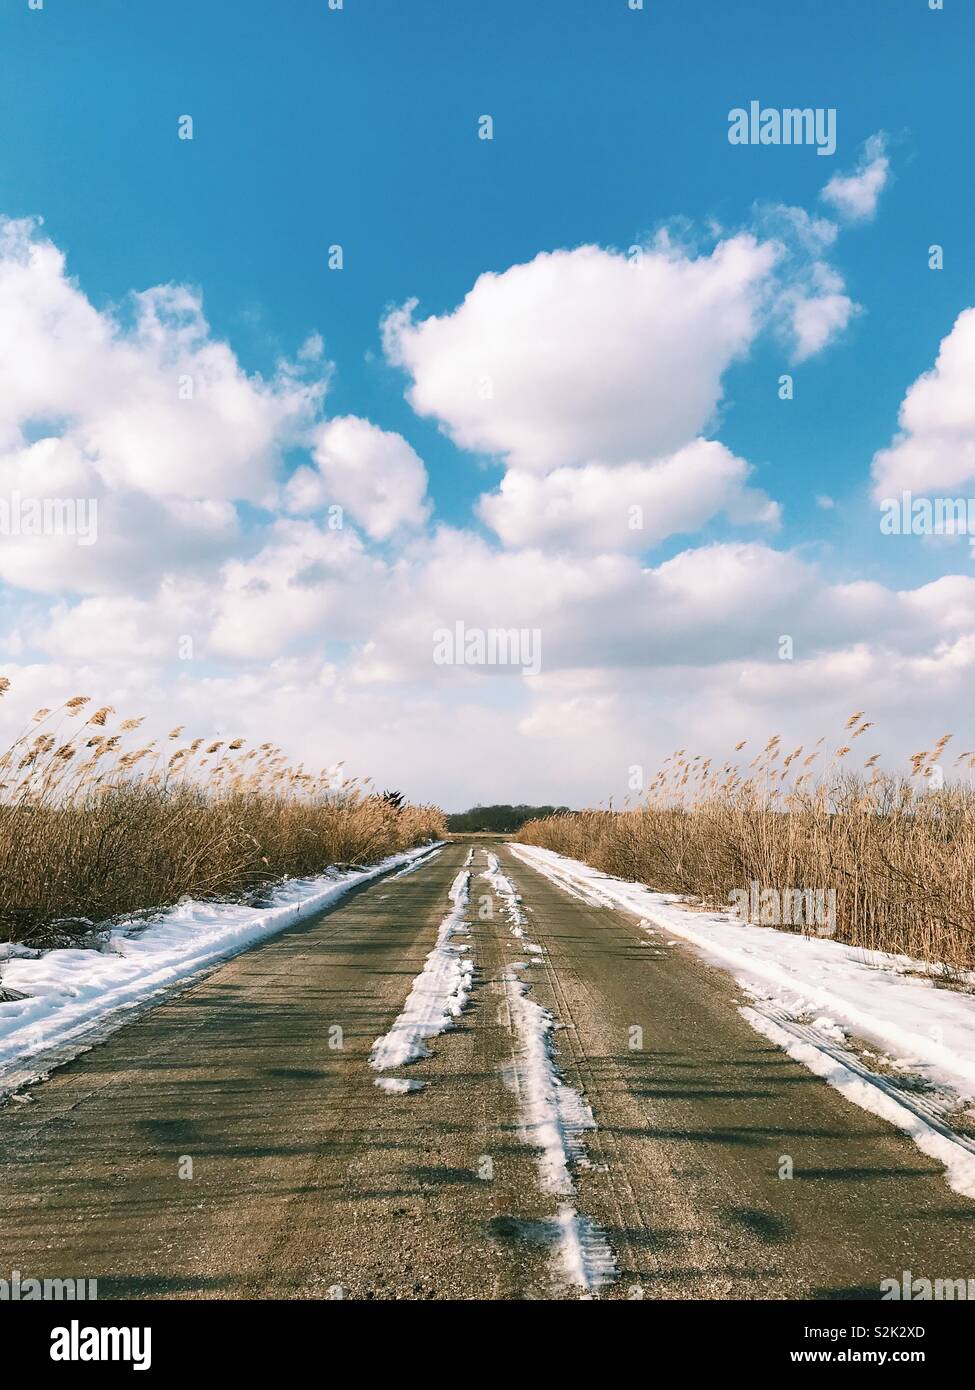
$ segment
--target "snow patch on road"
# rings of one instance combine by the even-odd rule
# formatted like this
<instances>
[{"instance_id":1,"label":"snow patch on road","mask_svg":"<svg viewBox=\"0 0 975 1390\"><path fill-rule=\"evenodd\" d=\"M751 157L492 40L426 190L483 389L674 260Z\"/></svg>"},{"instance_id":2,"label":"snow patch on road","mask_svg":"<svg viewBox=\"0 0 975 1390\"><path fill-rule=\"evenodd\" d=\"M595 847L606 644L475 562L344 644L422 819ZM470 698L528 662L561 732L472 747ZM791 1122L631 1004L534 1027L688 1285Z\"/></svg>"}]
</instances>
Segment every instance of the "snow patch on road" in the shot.
<instances>
[{"instance_id":1,"label":"snow patch on road","mask_svg":"<svg viewBox=\"0 0 975 1390\"><path fill-rule=\"evenodd\" d=\"M561 1203L558 1210L559 1250L564 1276L569 1284L579 1286L590 1292L594 1292L615 1280L618 1272L615 1259L602 1230L586 1217L578 1213L570 1203Z\"/></svg>"},{"instance_id":2,"label":"snow patch on road","mask_svg":"<svg viewBox=\"0 0 975 1390\"><path fill-rule=\"evenodd\" d=\"M480 875L488 880L494 891L501 900L503 913L508 918L510 934L523 942L525 950L535 956L544 955L544 948L527 941L524 928L527 924L527 918L523 909L521 896L501 868L499 858L493 853L487 852L487 870Z\"/></svg>"},{"instance_id":3,"label":"snow patch on road","mask_svg":"<svg viewBox=\"0 0 975 1390\"><path fill-rule=\"evenodd\" d=\"M22 997L0 1002L0 1096L43 1075L124 1024L138 1010L217 963L325 909L350 890L431 852L429 844L392 856L368 868L334 871L314 878L284 882L271 893L266 907L187 900L147 920L121 922L98 948L69 948L38 951L16 945L0 946L3 986Z\"/></svg>"},{"instance_id":4,"label":"snow patch on road","mask_svg":"<svg viewBox=\"0 0 975 1390\"><path fill-rule=\"evenodd\" d=\"M406 1094L422 1090L426 1084L423 1080L409 1079L403 1079L391 1077L381 1077L376 1079L375 1085L390 1094Z\"/></svg>"},{"instance_id":5,"label":"snow patch on road","mask_svg":"<svg viewBox=\"0 0 975 1390\"><path fill-rule=\"evenodd\" d=\"M434 948L427 957L422 972L417 976L403 1009L390 1030L373 1044L369 1065L379 1071L401 1066L430 1055L425 1040L445 1031L461 1013L470 994L474 966L473 959L463 953L470 949L469 943L458 944L452 938L466 931L465 914L469 899L470 871L461 869L448 892L452 907L441 923Z\"/></svg>"},{"instance_id":6,"label":"snow patch on road","mask_svg":"<svg viewBox=\"0 0 975 1390\"><path fill-rule=\"evenodd\" d=\"M502 978L516 1045L514 1063L503 1071L506 1082L519 1098L525 1140L536 1150L541 1191L566 1198L576 1193L571 1168L589 1166L582 1135L597 1128L591 1108L574 1088L566 1084L558 1075L552 1042L555 1021L552 1014L527 996L529 987L519 976L532 962L516 961ZM616 1260L603 1232L569 1201L561 1201L553 1225L561 1274L567 1283L592 1293L617 1277ZM524 928L528 923L521 896L503 870L496 854L487 852L487 868L482 874L500 900L511 933L526 952L536 957L544 954L544 949L527 938Z\"/></svg>"},{"instance_id":7,"label":"snow patch on road","mask_svg":"<svg viewBox=\"0 0 975 1390\"><path fill-rule=\"evenodd\" d=\"M504 976L505 989L518 1047L514 1076L522 1108L526 1137L540 1151L538 1162L541 1189L547 1193L570 1194L575 1190L569 1165L583 1163L587 1160L582 1135L597 1128L591 1109L574 1088L563 1083L557 1073L552 1053L551 1036L555 1022L551 1013L527 996L527 984L511 973Z\"/></svg>"},{"instance_id":8,"label":"snow patch on road","mask_svg":"<svg viewBox=\"0 0 975 1390\"><path fill-rule=\"evenodd\" d=\"M570 1197L575 1191L571 1168L588 1163L582 1135L597 1128L591 1109L579 1093L558 1077L552 1049L551 1036L555 1022L551 1014L527 996L527 986L512 969L502 977L518 1048L509 1078L519 1098L526 1141L537 1149L540 1187L546 1193ZM616 1276L615 1258L602 1232L569 1202L562 1202L558 1210L558 1239L560 1264L568 1282L594 1292Z\"/></svg>"}]
</instances>

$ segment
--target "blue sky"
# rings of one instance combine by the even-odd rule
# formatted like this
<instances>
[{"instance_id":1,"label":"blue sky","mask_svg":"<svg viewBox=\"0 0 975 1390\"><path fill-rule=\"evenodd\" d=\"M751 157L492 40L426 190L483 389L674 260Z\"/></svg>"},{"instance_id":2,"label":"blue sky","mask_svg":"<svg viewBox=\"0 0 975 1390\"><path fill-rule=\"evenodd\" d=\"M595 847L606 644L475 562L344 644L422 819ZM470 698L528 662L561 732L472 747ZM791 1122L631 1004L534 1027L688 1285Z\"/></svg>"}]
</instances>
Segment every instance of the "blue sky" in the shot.
<instances>
[{"instance_id":1,"label":"blue sky","mask_svg":"<svg viewBox=\"0 0 975 1390\"><path fill-rule=\"evenodd\" d=\"M974 283L971 250L975 189L964 173L972 122L967 102L975 15L957 0L941 13L929 13L925 0L827 0L814 6L649 1L641 13L611 0L473 4L352 0L339 12L315 0L275 6L260 0L139 6L105 0L79 6L48 0L43 13L5 0L0 114L6 136L0 202L9 216L39 214L95 302L119 299L130 289L173 280L201 286L209 320L255 370L317 328L338 365L334 402L409 436L424 455L442 516L462 522L483 481L436 430L403 405L401 376L381 363L377 326L384 307L416 295L425 313L453 308L481 272L529 259L538 251L593 241L623 247L674 215L739 225L757 199L811 205L830 165L849 164L859 143L878 128L892 133L897 168L882 223L849 236L841 256L851 292L868 310L839 351L805 369L787 414L772 389L783 360L774 350L758 352L736 376L723 437L775 477L791 534L806 538L823 532L814 493L856 494L872 452L890 434L905 384L924 369ZM755 96L767 105L837 106L839 149L831 161L807 149L734 149L726 140L726 112ZM925 248L937 239L949 248L944 273L928 272ZM346 248L345 272L326 274L326 247L337 240ZM194 114L194 142L175 141L173 113ZM482 111L496 117L493 143L472 138Z\"/></svg>"},{"instance_id":2,"label":"blue sky","mask_svg":"<svg viewBox=\"0 0 975 1390\"><path fill-rule=\"evenodd\" d=\"M268 375L316 331L334 368L326 412L362 417L408 441L427 469L433 518L494 542L473 506L502 476L503 462L453 444L434 418L422 418L403 397L408 378L383 354L379 321L389 309L415 297L418 317L450 315L482 274L529 262L541 252L590 244L623 250L677 220L704 251L711 218L728 234L756 226L756 205L783 205L828 214L819 195L829 177L854 170L865 140L884 131L891 170L875 218L842 228L828 258L860 311L826 349L793 366L784 340L765 332L722 375L723 401L705 431L753 466L750 482L781 504L782 523L770 544L827 565L833 580L871 579L891 588L922 584L959 567L959 555L913 539L880 541L870 486L871 460L895 435L899 405L973 298L970 69L975 14L959 0L934 13L923 0L820 0L814 5L650 0L636 13L622 0L445 4L443 0L348 0L339 12L319 0L215 0L132 6L124 0L49 1L37 12L23 0L3 0L0 16L0 118L5 137L0 173L0 214L44 218L43 232L67 257L67 270L96 309L110 313L132 291L170 283L198 287L214 339L228 341L244 371ZM836 107L836 156L823 159L811 148L735 148L727 140L727 112L755 98L767 106ZM696 545L756 534L718 515L697 529ZM656 565L685 551L688 535L677 531L647 549L645 561ZM261 545L260 511L240 499L244 553ZM775 383L784 370L795 374L795 401L780 402ZM945 245L945 270L928 270L927 247ZM475 138L480 114L495 118L493 142ZM327 247L344 247L345 269L328 272ZM176 140L177 118L193 116L193 142ZM815 504L823 493L839 504L827 511ZM356 638L330 634L339 651ZM301 459L288 449L285 470Z\"/></svg>"}]
</instances>

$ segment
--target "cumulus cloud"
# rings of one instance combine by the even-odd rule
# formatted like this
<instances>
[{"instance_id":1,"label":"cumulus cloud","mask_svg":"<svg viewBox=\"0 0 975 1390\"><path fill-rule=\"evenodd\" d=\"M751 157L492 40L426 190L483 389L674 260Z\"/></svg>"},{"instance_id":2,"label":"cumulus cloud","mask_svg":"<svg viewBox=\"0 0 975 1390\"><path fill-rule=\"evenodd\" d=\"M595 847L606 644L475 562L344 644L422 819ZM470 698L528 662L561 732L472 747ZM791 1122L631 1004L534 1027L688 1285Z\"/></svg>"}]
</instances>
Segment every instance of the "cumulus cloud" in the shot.
<instances>
[{"instance_id":1,"label":"cumulus cloud","mask_svg":"<svg viewBox=\"0 0 975 1390\"><path fill-rule=\"evenodd\" d=\"M435 417L460 447L505 458L512 467L537 472L592 462L616 464L668 454L686 444L708 425L722 396L722 376L729 364L746 353L758 331L763 288L776 260L776 248L745 233L721 242L709 256L692 257L666 246L630 257L592 245L540 254L533 261L480 277L455 312L417 321L415 301L391 313L383 323L386 355L410 374L409 400L418 414Z\"/></svg>"},{"instance_id":2,"label":"cumulus cloud","mask_svg":"<svg viewBox=\"0 0 975 1390\"><path fill-rule=\"evenodd\" d=\"M285 366L271 382L243 372L229 346L211 338L198 292L181 286L161 286L130 296L130 323L120 314L97 311L67 275L63 254L50 242L41 238L37 222L2 220L0 230L0 434L10 445L27 429L42 431L50 427L84 451L110 486L134 488L151 495L259 500L269 489L281 449L308 423L324 389L321 379L307 382Z\"/></svg>"},{"instance_id":3,"label":"cumulus cloud","mask_svg":"<svg viewBox=\"0 0 975 1390\"><path fill-rule=\"evenodd\" d=\"M855 172L848 175L835 174L822 191L822 196L845 221L862 222L872 219L875 215L879 198L889 179L890 163L888 156L886 136L881 132L869 138L864 144Z\"/></svg>"},{"instance_id":4,"label":"cumulus cloud","mask_svg":"<svg viewBox=\"0 0 975 1390\"><path fill-rule=\"evenodd\" d=\"M159 497L129 487L110 487L96 464L71 437L48 436L0 457L0 513L5 528L0 545L0 578L17 587L47 594L67 592L94 594L155 588L163 571L175 568L188 573L199 567L213 568L233 552L242 537L234 504L222 499ZM35 532L26 520L27 508L39 499L54 499L68 507L60 533Z\"/></svg>"},{"instance_id":5,"label":"cumulus cloud","mask_svg":"<svg viewBox=\"0 0 975 1390\"><path fill-rule=\"evenodd\" d=\"M270 495L283 451L311 425L324 391L327 369L317 366L313 377L284 362L270 381L244 372L231 349L211 336L198 293L181 286L161 286L131 296L121 311L98 311L67 274L64 257L33 221L0 219L0 493L5 497L96 499L98 514L98 545L82 546L61 536L9 537L0 554L0 576L17 585L52 592L63 588L92 593L144 584L175 564L191 566L207 557L217 564L238 535L235 500L259 502Z\"/></svg>"},{"instance_id":6,"label":"cumulus cloud","mask_svg":"<svg viewBox=\"0 0 975 1390\"><path fill-rule=\"evenodd\" d=\"M433 668L431 655L433 631L462 621L467 627L539 630L544 675L570 670L657 670L671 666L704 667L733 659L779 664L779 638L788 633L802 657L883 638L903 653L920 654L975 629L975 580L960 578L955 585L898 593L878 583L831 583L799 552L777 550L761 542L725 542L689 548L653 567L621 552L594 554L581 566L572 553L528 547L499 553L470 533L443 528L431 539L418 542L397 564L372 575L368 594L333 602L333 612L344 616L342 631L357 648L357 680L483 684L484 669L462 667ZM363 640L355 642L356 620Z\"/></svg>"},{"instance_id":7,"label":"cumulus cloud","mask_svg":"<svg viewBox=\"0 0 975 1390\"><path fill-rule=\"evenodd\" d=\"M72 604L62 600L53 606L46 622L35 635L35 644L58 660L95 663L100 667L119 668L139 662L149 667L164 665L178 660L180 638L192 636L208 606L205 594L184 582L180 584L165 583L151 601L130 594L90 597Z\"/></svg>"},{"instance_id":8,"label":"cumulus cloud","mask_svg":"<svg viewBox=\"0 0 975 1390\"><path fill-rule=\"evenodd\" d=\"M152 603L117 597L58 606L40 644L54 660L7 667L19 696L0 705L0 720L23 722L33 706L83 691L128 713L149 713L152 733L181 721L193 729L274 738L313 764L347 758L351 771L375 772L415 793L448 798L457 807L475 795L579 800L625 788L626 769L681 745L724 756L738 738L780 733L797 742L830 733L856 707L882 723L888 752L917 748L917 711L923 708L933 738L966 704L975 658L975 579L955 575L900 593L875 582L833 583L805 558L757 543L698 546L649 569L632 556L599 554L582 566L571 557L527 549L499 553L469 533L445 529L411 544L393 564L370 557L357 535L293 521L277 523L272 540L254 559L227 564L221 589L173 589ZM432 664L432 630L459 619L469 625L537 627L541 631L542 674L534 679L485 680L483 671ZM172 662L173 639L188 630L206 664ZM480 746L498 750L472 781L470 750ZM778 660L780 635L794 637L795 660ZM864 739L862 756L877 749Z\"/></svg>"},{"instance_id":9,"label":"cumulus cloud","mask_svg":"<svg viewBox=\"0 0 975 1390\"><path fill-rule=\"evenodd\" d=\"M227 562L211 599L209 616L205 618L206 650L215 655L243 661L264 660L287 654L295 644L313 639L319 644L360 639L369 629L378 584L387 569L382 561L367 554L361 538L351 529L330 529L313 521L280 519L274 523L264 545L254 557Z\"/></svg>"},{"instance_id":10,"label":"cumulus cloud","mask_svg":"<svg viewBox=\"0 0 975 1390\"><path fill-rule=\"evenodd\" d=\"M745 734L829 732L822 720L864 706L893 722L964 699L975 661L975 579L955 576L900 593L877 582L837 582L800 553L748 538L688 547L652 565L640 553L669 535L690 535L721 514L733 525L775 527L779 508L750 482L749 464L706 433L722 403L725 373L769 326L787 334L798 361L824 349L858 312L827 257L837 223L781 208L760 235L734 235L703 255L661 238L637 259L593 246L554 252L479 280L454 312L419 320L411 303L384 321L386 353L408 373L410 401L465 448L499 457L508 471L477 509L501 543L465 528L428 530L427 473L408 441L355 416L319 420L328 366L317 334L267 380L244 372L229 347L212 339L196 292L173 286L147 291L113 312L96 310L66 274L62 257L30 224L3 224L0 245L0 452L4 488L98 498L99 545L79 548L71 538L4 538L0 580L58 597L52 607L19 599L14 701L4 697L0 720L81 690L155 723L276 739L317 766L346 757L355 769L460 806L472 796L580 801L622 784L627 766L694 741L719 755ZM874 461L877 488L975 474L975 310L967 311L944 342L935 368L907 392L898 439ZM483 670L434 664L433 631L461 620L468 626L538 629L542 675L487 682ZM282 487L281 458L294 444L307 451ZM471 749L498 749L471 783ZM195 662L174 660L180 637L192 637ZM781 635L794 638L795 661L778 660ZM241 523L237 502L271 506ZM328 507L342 507L345 524L333 527Z\"/></svg>"},{"instance_id":11,"label":"cumulus cloud","mask_svg":"<svg viewBox=\"0 0 975 1390\"><path fill-rule=\"evenodd\" d=\"M799 364L817 354L845 330L851 320L861 310L846 293L843 278L825 262L817 261L810 268L802 283L787 290L782 296L781 307L785 312L793 346L792 361Z\"/></svg>"},{"instance_id":12,"label":"cumulus cloud","mask_svg":"<svg viewBox=\"0 0 975 1390\"><path fill-rule=\"evenodd\" d=\"M941 342L934 368L917 379L906 393L899 412L899 432L891 445L876 454L873 461L874 495L880 501L907 491L927 493L960 487L975 480L975 308L968 308L959 315L949 334Z\"/></svg>"},{"instance_id":13,"label":"cumulus cloud","mask_svg":"<svg viewBox=\"0 0 975 1390\"><path fill-rule=\"evenodd\" d=\"M401 527L420 527L428 519L430 508L426 498L427 475L422 461L401 435L383 430L364 419L348 416L333 419L320 426L315 433L313 455L321 478L320 503L337 504L350 514L373 540L386 540ZM301 495L312 481L305 475L292 484L292 496Z\"/></svg>"},{"instance_id":14,"label":"cumulus cloud","mask_svg":"<svg viewBox=\"0 0 975 1390\"><path fill-rule=\"evenodd\" d=\"M519 469L508 470L497 492L480 498L479 514L507 546L546 546L583 551L642 550L671 535L696 531L722 511L735 523L777 526L780 508L762 492L745 486L751 468L718 442L698 439L670 456L652 463L631 462L614 468L599 464L557 469L543 476Z\"/></svg>"}]
</instances>

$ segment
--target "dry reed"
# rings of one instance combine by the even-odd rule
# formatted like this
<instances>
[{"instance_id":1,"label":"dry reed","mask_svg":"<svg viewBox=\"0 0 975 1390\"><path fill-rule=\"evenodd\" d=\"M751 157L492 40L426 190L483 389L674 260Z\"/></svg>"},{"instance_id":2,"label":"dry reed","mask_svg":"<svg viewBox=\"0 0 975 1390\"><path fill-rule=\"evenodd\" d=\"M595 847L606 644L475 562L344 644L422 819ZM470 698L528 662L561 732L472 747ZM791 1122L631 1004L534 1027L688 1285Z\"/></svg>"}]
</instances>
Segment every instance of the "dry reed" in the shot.
<instances>
[{"instance_id":1,"label":"dry reed","mask_svg":"<svg viewBox=\"0 0 975 1390\"><path fill-rule=\"evenodd\" d=\"M954 781L940 770L950 734L913 756L911 775L898 776L879 770L875 753L856 772L849 767L862 735L872 726L859 710L847 723L842 742L820 774L815 769L827 759L825 741L786 752L775 736L745 768L731 761L716 769L708 759L679 750L666 759L639 805L621 809L591 809L528 822L515 838L582 860L604 872L727 909L731 893L757 883L762 888L836 891L836 939L861 946L943 963L950 972L975 967L975 790L960 775L975 765L971 752L956 757Z\"/></svg>"},{"instance_id":2,"label":"dry reed","mask_svg":"<svg viewBox=\"0 0 975 1390\"><path fill-rule=\"evenodd\" d=\"M281 750L269 743L248 749L243 739L179 742L183 727L173 729L162 747L137 735L142 718L115 719L115 711L79 695L55 710L41 709L0 760L0 939L42 946L78 941L97 927L134 913L166 907L185 897L255 901L268 886L284 878L318 874L332 865L362 865L445 834L444 817L436 807L404 805L396 794L377 794L369 780L335 786L335 770L312 774L289 764ZM10 688L8 679L0 676L0 697Z\"/></svg>"}]
</instances>

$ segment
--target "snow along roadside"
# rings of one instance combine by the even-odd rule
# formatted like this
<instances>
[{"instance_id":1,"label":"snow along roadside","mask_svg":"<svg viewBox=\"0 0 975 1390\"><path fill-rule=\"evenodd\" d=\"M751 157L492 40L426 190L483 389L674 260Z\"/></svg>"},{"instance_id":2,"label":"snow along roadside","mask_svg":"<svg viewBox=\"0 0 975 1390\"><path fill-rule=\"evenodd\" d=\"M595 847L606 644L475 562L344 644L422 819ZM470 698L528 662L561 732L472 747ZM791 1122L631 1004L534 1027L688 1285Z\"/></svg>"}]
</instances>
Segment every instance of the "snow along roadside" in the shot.
<instances>
[{"instance_id":1,"label":"snow along roadside","mask_svg":"<svg viewBox=\"0 0 975 1390\"><path fill-rule=\"evenodd\" d=\"M577 1091L559 1078L555 1061L552 1036L556 1022L550 1012L528 997L528 986L517 973L529 965L517 961L502 978L516 1044L512 1081L519 1100L525 1139L537 1152L538 1183L543 1192L570 1199L575 1193L571 1167L588 1163L582 1135L597 1128L591 1108ZM562 1272L567 1282L591 1293L613 1281L617 1272L615 1258L601 1229L577 1211L572 1202L564 1199L557 1205L556 1240ZM519 939L526 951L537 955L542 949L527 939L524 928L527 923L520 896L493 853L487 853L487 870L482 874L502 901L512 935Z\"/></svg>"},{"instance_id":2,"label":"snow along roadside","mask_svg":"<svg viewBox=\"0 0 975 1390\"><path fill-rule=\"evenodd\" d=\"M975 1157L965 1141L954 1142L927 1124L906 1099L902 1105L879 1076L874 1086L841 1064L835 1053L846 1031L890 1051L891 1070L919 1075L934 1087L949 1088L962 1105L975 1095L975 995L937 988L927 964L826 940L744 923L727 914L690 911L674 896L653 892L642 885L609 877L583 863L534 846L510 844L513 854L561 887L595 905L624 909L646 925L696 945L709 960L732 972L757 1005L741 1011L749 1023L858 1104L886 1118L910 1135L922 1150L946 1165L949 1185L965 1195L975 1196ZM764 1014L762 1006L783 1019L802 1023L805 1043ZM831 1057L816 1047L816 1040L833 1052Z\"/></svg>"},{"instance_id":3,"label":"snow along roadside","mask_svg":"<svg viewBox=\"0 0 975 1390\"><path fill-rule=\"evenodd\" d=\"M268 908L186 900L146 922L127 922L113 928L104 949L61 948L38 952L14 945L0 948L3 987L26 997L0 1002L0 1096L13 1091L66 1061L127 1022L135 1012L215 964L319 912L352 889L431 853L430 844L387 857L375 865L286 882L273 891Z\"/></svg>"},{"instance_id":4,"label":"snow along roadside","mask_svg":"<svg viewBox=\"0 0 975 1390\"><path fill-rule=\"evenodd\" d=\"M371 1051L370 1064L377 1072L403 1066L430 1055L425 1040L445 1031L460 1014L469 996L473 974L473 960L465 954L470 943L455 944L453 937L466 930L465 915L469 899L470 871L461 868L448 892L452 908L441 922L436 942L413 986L403 1009L388 1032L376 1040ZM419 1085L379 1077L375 1083L394 1095L418 1089Z\"/></svg>"}]
</instances>

